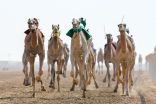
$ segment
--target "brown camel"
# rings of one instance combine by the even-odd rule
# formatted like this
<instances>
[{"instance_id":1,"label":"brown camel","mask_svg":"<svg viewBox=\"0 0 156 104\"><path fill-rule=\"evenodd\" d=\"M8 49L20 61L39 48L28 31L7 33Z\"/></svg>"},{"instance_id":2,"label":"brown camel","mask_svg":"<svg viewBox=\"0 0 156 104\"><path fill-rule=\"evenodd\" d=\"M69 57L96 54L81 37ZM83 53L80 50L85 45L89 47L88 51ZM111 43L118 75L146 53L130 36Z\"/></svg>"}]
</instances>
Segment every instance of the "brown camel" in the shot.
<instances>
[{"instance_id":1,"label":"brown camel","mask_svg":"<svg viewBox=\"0 0 156 104\"><path fill-rule=\"evenodd\" d=\"M23 84L26 86L31 84L30 78L32 77L33 94L33 97L35 97L35 73L34 68L35 58L38 53L39 57L40 65L38 75L36 78L37 82L41 82L41 90L44 91L45 91L41 77L41 76L43 73L43 63L45 55L44 44L44 40L42 36L42 34L38 28L37 27L35 23L35 20L34 19L30 19L29 18L28 23L30 29L30 33L26 36L25 41L25 47L22 59L23 64L24 68L23 66L23 71L25 75L25 78ZM28 75L28 62L30 65L30 72Z\"/></svg>"},{"instance_id":2,"label":"brown camel","mask_svg":"<svg viewBox=\"0 0 156 104\"><path fill-rule=\"evenodd\" d=\"M112 63L113 65L113 76L112 80L115 81L116 73L116 63L115 59L116 53L116 45L117 44L113 43L112 35L110 34L106 34L107 39L107 43L105 44L104 53L105 64L107 69L106 75L105 76L103 82L106 82L107 75L108 77L108 87L110 87L110 77L111 79L110 71L110 67L109 63Z\"/></svg>"},{"instance_id":3,"label":"brown camel","mask_svg":"<svg viewBox=\"0 0 156 104\"><path fill-rule=\"evenodd\" d=\"M59 37L59 33L60 33L59 29L59 25L52 25L52 29L53 31L52 33L53 35L49 41L48 48L48 63L49 65L48 70L50 71L51 68L51 79L49 87L55 89L55 61L57 64L57 72L56 70L57 76L58 88L58 92L60 92L60 74L62 74L62 68L64 63L64 59L63 46L62 40Z\"/></svg>"},{"instance_id":4,"label":"brown camel","mask_svg":"<svg viewBox=\"0 0 156 104\"><path fill-rule=\"evenodd\" d=\"M133 67L134 67L136 54L135 51L135 47L132 43L132 42L126 32L126 24L120 24L118 25L120 34L119 37L117 45L116 54L117 70L117 82L115 87L114 92L117 92L118 88L119 81L121 84L122 82L122 94L124 95L126 89L126 95L129 96L129 89L133 84L132 75L131 75ZM120 79L120 75L122 74L122 79ZM122 66L122 70L121 72L121 68Z\"/></svg>"},{"instance_id":5,"label":"brown camel","mask_svg":"<svg viewBox=\"0 0 156 104\"><path fill-rule=\"evenodd\" d=\"M97 56L98 69L100 71L96 71L99 72L99 75L101 71L103 73L102 69L103 71L103 67L104 55L101 47L100 49Z\"/></svg>"},{"instance_id":6,"label":"brown camel","mask_svg":"<svg viewBox=\"0 0 156 104\"><path fill-rule=\"evenodd\" d=\"M79 73L80 79L80 86L83 91L83 96L81 97L85 97L85 93L88 79L87 67L88 57L88 51L89 53L88 44L86 38L83 32L81 31L74 31L74 33L71 40L71 53L70 57L71 61L72 69L71 68L72 72L76 71L75 72L75 76L74 73L71 74L71 75L73 78L73 84L71 89L69 90L74 91L75 87L78 83L77 77ZM74 30L78 30L80 26L80 22L76 19L73 19L72 25L73 23L73 28ZM75 67L75 70L74 69Z\"/></svg>"}]
</instances>

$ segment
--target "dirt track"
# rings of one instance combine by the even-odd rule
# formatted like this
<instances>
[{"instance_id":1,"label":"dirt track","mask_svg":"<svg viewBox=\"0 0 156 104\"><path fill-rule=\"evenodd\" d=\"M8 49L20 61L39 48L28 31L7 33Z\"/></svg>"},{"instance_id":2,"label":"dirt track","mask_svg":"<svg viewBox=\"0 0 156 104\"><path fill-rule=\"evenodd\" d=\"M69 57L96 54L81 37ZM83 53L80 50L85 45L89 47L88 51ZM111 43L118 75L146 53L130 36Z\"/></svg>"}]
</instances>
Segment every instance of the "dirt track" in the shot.
<instances>
[{"instance_id":1,"label":"dirt track","mask_svg":"<svg viewBox=\"0 0 156 104\"><path fill-rule=\"evenodd\" d=\"M137 85L136 84L131 92L131 96L130 97L122 96L120 94L121 89L118 93L113 93L113 89L115 84L116 83L112 82L112 87L108 88L106 83L103 83L102 81L104 74L102 75L98 75L97 77L97 81L99 85L98 89L95 88L93 82L89 87L88 85L88 89L86 93L86 98L81 98L82 96L82 90L81 92L78 86L77 86L75 91L71 92L69 91L71 86L72 80L69 76L66 78L61 77L61 93L57 92L57 89L53 90L48 87L49 83L50 82L46 80L46 76L43 76L44 80L45 87L47 91L45 92L41 92L40 89L40 84L36 82L36 96L35 98L31 98L32 92L32 87L28 86L28 87L22 85L24 76L22 72L0 71L0 104L140 104L144 104L146 101L146 104L156 104L156 85L154 85L148 77L148 74L146 73L143 74L142 81L144 83ZM147 83L149 84L144 84Z\"/></svg>"}]
</instances>

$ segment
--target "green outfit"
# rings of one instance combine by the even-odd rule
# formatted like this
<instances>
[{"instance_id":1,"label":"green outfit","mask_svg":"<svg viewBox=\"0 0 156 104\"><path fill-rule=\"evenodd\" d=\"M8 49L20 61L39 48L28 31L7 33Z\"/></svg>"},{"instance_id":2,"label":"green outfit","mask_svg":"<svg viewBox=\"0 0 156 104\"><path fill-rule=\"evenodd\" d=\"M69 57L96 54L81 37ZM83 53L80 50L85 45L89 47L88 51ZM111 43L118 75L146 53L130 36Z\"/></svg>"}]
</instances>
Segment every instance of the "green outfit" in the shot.
<instances>
[{"instance_id":1,"label":"green outfit","mask_svg":"<svg viewBox=\"0 0 156 104\"><path fill-rule=\"evenodd\" d=\"M84 26L85 29L86 26L86 20L80 19L80 23Z\"/></svg>"},{"instance_id":2,"label":"green outfit","mask_svg":"<svg viewBox=\"0 0 156 104\"><path fill-rule=\"evenodd\" d=\"M82 31L85 35L85 36L88 41L91 37L91 34L83 27L81 26L77 29L75 29L73 28L68 31L66 35L72 38L74 33L77 32L81 32Z\"/></svg>"}]
</instances>

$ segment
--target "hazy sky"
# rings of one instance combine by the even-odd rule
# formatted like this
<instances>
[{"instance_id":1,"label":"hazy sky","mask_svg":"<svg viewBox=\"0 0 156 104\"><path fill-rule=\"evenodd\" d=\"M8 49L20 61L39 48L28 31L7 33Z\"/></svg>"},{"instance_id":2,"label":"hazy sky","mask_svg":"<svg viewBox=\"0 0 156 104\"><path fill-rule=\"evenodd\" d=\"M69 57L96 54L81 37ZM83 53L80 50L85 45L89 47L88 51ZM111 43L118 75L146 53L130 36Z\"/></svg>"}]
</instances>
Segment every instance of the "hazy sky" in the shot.
<instances>
[{"instance_id":1,"label":"hazy sky","mask_svg":"<svg viewBox=\"0 0 156 104\"><path fill-rule=\"evenodd\" d=\"M93 37L93 41L96 49L103 48L106 41L104 33L104 25L105 27L106 33L112 33L115 41L118 34L119 34L117 25L121 22L123 16L125 16L124 21L130 29L130 34L132 34L134 38L136 46L136 50L139 55L140 52L144 56L149 53L153 51L156 44L156 14L155 12L156 8L155 3L156 5L156 0L24 0L0 0L0 31L1 29L0 38L0 60L21 60L23 52L24 46L24 42L25 34L23 33L27 28L27 21L29 17L35 17L39 19L40 24L40 28L43 32L45 36L45 46L47 51L47 44L52 30L51 27L52 24L60 24L61 33L61 39L69 44L70 44L70 38L65 35L66 33L72 26L71 24L72 18L77 18L82 17L86 18L87 22L87 26L90 30Z\"/></svg>"}]
</instances>

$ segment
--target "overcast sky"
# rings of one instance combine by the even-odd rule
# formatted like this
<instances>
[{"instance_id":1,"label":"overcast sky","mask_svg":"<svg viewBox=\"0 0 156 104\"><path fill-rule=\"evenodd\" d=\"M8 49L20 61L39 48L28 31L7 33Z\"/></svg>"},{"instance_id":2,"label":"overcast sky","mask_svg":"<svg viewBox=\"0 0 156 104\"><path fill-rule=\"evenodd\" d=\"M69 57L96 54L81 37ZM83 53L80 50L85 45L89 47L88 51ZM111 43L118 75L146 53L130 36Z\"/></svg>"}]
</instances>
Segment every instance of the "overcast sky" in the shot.
<instances>
[{"instance_id":1,"label":"overcast sky","mask_svg":"<svg viewBox=\"0 0 156 104\"><path fill-rule=\"evenodd\" d=\"M24 0L0 0L0 32L1 30L0 37L0 60L16 60L20 61L21 60L24 48L24 42L25 34L23 33L27 28L27 22L28 18L35 17L39 19L40 25L39 27L43 32L45 36L45 46L47 51L47 44L52 30L51 27L52 24L60 24L61 33L61 39L69 44L70 44L70 37L65 36L66 32L73 26L71 24L72 18L77 18L82 17L86 18L87 22L87 28L89 28L91 33L93 37L93 41L96 49L103 48L106 41L104 31L104 26L106 33L112 33L115 41L118 34L119 34L117 25L121 22L123 16L125 17L123 21L126 23L130 30L130 34L133 35L135 42L136 46L136 50L139 55L140 52L144 56L153 51L156 44L156 12L155 14L156 6L156 0Z\"/></svg>"}]
</instances>

